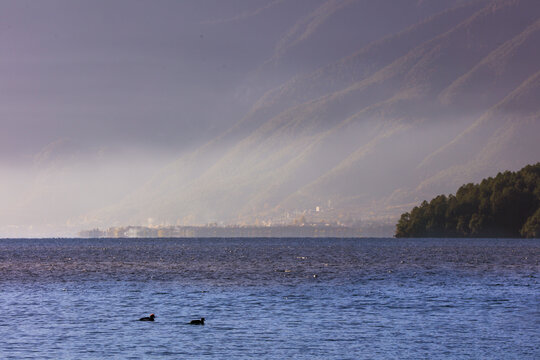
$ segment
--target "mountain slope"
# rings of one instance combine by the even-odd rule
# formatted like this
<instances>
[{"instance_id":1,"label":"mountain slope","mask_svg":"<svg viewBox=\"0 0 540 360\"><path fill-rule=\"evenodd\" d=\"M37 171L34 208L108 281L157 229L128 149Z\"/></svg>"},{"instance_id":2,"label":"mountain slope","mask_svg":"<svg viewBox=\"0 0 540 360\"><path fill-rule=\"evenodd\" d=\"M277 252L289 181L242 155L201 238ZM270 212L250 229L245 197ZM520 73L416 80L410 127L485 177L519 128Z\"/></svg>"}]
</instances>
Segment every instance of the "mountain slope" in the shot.
<instances>
[{"instance_id":1,"label":"mountain slope","mask_svg":"<svg viewBox=\"0 0 540 360\"><path fill-rule=\"evenodd\" d=\"M479 149L465 157L461 157L462 161L437 173L420 184L417 191L424 193L436 191L437 188L444 188L482 177L484 174L503 169L515 170L527 164L533 163L539 158L540 154L538 147L538 134L540 134L540 105L537 98L540 93L540 70L527 79L499 103L490 109L455 139L441 150L438 156L451 157L452 153L462 154L461 148L470 148L469 144L473 143Z\"/></svg>"},{"instance_id":2,"label":"mountain slope","mask_svg":"<svg viewBox=\"0 0 540 360\"><path fill-rule=\"evenodd\" d=\"M171 165L145 187L123 202L95 216L133 224L142 223L152 218L164 223L251 222L258 218L280 219L283 214L322 206L332 218L341 218L347 214L363 218L399 213L399 207L422 196L452 190L456 181L462 183L506 167L515 168L538 157L539 147L533 135L538 133L538 61L540 52L537 48L540 4L533 0L467 1L399 32L356 50L344 58L324 66L311 73L298 76L264 95L240 123L217 139ZM459 149L476 148L470 156L475 161L463 162ZM308 37L316 36L317 31L310 31Z\"/></svg>"}]
</instances>

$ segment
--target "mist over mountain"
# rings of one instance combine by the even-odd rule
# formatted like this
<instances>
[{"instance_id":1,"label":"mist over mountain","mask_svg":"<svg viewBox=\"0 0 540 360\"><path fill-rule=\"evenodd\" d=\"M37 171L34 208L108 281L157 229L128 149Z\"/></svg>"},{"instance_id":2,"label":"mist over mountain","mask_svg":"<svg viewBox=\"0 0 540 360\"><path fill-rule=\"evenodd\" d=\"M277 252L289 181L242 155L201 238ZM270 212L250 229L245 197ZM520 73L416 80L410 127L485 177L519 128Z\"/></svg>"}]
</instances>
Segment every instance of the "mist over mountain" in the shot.
<instances>
[{"instance_id":1,"label":"mist over mountain","mask_svg":"<svg viewBox=\"0 0 540 360\"><path fill-rule=\"evenodd\" d=\"M31 170L6 165L3 185L6 198L0 212L4 218L0 226L4 234L29 233L29 225L63 235L83 228L150 224L191 225L211 223L230 224L290 223L302 215L320 221L356 224L374 221L393 221L412 204L504 170L515 170L540 159L540 35L540 2L533 0L461 0L451 1L332 0L326 1L236 1L214 7L187 2L178 8L172 6L164 26L174 27L163 41L151 42L161 50L151 52L162 69L132 83L118 82L126 92L132 84L140 87L140 97L113 96L107 99L78 97L84 106L75 113L95 112L94 104L110 119L103 126L77 125L67 120L50 135L39 136L39 131L25 141L41 147L33 152ZM164 13L153 8L154 19L137 12L138 19L162 24ZM138 49L138 69L147 69L149 49ZM182 51L172 52L175 35L186 44ZM95 91L111 89L100 75ZM3 134L13 140L22 131L21 127ZM196 15L197 22L185 20L180 10ZM127 58L119 58L120 72L130 67ZM120 53L105 48L103 57ZM4 148L15 153L16 141ZM48 117L38 127L50 128ZM196 29L178 36L196 22ZM141 29L128 21L134 31Z\"/></svg>"}]
</instances>

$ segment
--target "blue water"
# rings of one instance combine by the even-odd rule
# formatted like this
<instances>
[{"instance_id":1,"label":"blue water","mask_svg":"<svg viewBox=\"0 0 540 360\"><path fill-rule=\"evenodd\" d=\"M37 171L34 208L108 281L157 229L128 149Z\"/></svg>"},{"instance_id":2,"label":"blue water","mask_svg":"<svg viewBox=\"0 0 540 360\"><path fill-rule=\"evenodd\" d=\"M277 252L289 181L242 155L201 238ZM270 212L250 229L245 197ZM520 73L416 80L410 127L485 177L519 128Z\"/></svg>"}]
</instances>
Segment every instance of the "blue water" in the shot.
<instances>
[{"instance_id":1,"label":"blue water","mask_svg":"<svg viewBox=\"0 0 540 360\"><path fill-rule=\"evenodd\" d=\"M92 240L70 239L14 240L0 240L0 357L10 359L27 358L50 359L152 358L263 359L540 359L540 240L460 239L171 239L106 239ZM206 317L206 326L189 326L189 320ZM156 322L140 322L137 318L156 313Z\"/></svg>"}]
</instances>

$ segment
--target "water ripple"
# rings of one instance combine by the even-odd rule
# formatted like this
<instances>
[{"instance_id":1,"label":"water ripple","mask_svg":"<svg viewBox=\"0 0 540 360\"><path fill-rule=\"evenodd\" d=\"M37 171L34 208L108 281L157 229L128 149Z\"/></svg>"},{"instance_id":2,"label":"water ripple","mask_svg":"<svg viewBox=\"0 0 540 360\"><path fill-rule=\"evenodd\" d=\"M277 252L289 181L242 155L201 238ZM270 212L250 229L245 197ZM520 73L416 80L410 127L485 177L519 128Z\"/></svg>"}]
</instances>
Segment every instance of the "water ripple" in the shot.
<instances>
[{"instance_id":1,"label":"water ripple","mask_svg":"<svg viewBox=\"0 0 540 360\"><path fill-rule=\"evenodd\" d=\"M0 322L0 352L4 358L77 359L122 358L238 358L352 359L423 358L437 359L458 358L505 358L538 359L540 354L537 340L540 296L539 272L540 244L538 240L462 239L397 240L393 239L205 239L165 240L147 239L113 240L45 239L41 240L0 240L0 306L7 321ZM202 317L208 319L205 326L189 326L188 321ZM154 323L136 321L150 313L158 315Z\"/></svg>"}]
</instances>

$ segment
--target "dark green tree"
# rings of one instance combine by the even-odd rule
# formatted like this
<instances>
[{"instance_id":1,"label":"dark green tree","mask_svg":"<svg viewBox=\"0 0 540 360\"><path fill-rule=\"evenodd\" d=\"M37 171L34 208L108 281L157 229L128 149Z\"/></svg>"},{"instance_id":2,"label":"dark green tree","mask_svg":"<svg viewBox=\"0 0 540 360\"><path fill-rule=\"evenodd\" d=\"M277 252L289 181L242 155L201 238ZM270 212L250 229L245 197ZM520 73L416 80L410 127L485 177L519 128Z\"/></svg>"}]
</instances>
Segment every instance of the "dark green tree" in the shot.
<instances>
[{"instance_id":1,"label":"dark green tree","mask_svg":"<svg viewBox=\"0 0 540 360\"><path fill-rule=\"evenodd\" d=\"M528 218L526 222L522 228L520 232L521 236L529 238L540 238L540 207L532 216Z\"/></svg>"},{"instance_id":2,"label":"dark green tree","mask_svg":"<svg viewBox=\"0 0 540 360\"><path fill-rule=\"evenodd\" d=\"M456 195L439 195L429 202L425 201L419 206L402 215L396 226L396 237L540 237L540 163L529 165L517 172L507 171L499 174L495 177L482 180L478 185L470 183L462 186L457 190Z\"/></svg>"}]
</instances>

